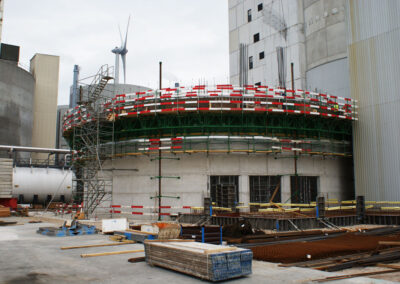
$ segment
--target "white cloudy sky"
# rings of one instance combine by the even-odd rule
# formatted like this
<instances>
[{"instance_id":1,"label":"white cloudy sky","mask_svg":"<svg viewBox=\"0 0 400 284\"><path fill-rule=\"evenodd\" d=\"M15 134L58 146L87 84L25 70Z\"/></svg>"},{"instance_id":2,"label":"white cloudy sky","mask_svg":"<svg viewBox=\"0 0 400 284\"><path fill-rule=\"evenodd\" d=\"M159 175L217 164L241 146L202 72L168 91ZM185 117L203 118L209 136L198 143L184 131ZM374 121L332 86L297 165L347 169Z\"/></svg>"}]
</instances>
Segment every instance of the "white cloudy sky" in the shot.
<instances>
[{"instance_id":1,"label":"white cloudy sky","mask_svg":"<svg viewBox=\"0 0 400 284\"><path fill-rule=\"evenodd\" d=\"M127 74L127 83L147 86L153 88L158 87L158 62L162 60L164 73L163 86L172 85L176 79L184 86L196 84L201 80L210 83L227 83L229 74L228 27L228 0L5 0L2 42L21 46L20 60L23 65L28 66L31 57L36 53L60 55L60 75L58 104L68 104L69 96L69 87L72 83L73 64L81 65L81 77L94 75L102 64L114 65L115 57L110 50L121 43L118 28L119 23L123 34L125 32L128 16L131 15L131 24L128 35Z\"/></svg>"}]
</instances>

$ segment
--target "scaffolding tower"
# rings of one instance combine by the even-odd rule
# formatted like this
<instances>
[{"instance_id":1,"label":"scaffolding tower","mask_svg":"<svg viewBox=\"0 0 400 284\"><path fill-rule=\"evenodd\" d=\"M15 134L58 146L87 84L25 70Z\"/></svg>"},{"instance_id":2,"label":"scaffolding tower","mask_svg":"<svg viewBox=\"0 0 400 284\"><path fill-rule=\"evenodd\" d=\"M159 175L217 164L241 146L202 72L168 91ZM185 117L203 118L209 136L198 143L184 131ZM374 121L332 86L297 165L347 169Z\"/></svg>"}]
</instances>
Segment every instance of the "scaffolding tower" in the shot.
<instances>
[{"instance_id":1,"label":"scaffolding tower","mask_svg":"<svg viewBox=\"0 0 400 284\"><path fill-rule=\"evenodd\" d=\"M79 104L83 106L86 110L85 115L81 118L88 122L74 128L74 135L73 148L77 157L74 160L75 176L74 183L74 195L76 200L83 203L83 208L86 216L91 218L96 208L105 208L105 203L111 201L112 193L112 177L108 176L103 170L103 163L110 156L100 150L100 146L106 141L113 141L114 124L113 118L106 115L104 111L104 103L107 98L102 94L109 80L113 79L109 74L113 74L112 67L103 64L85 91L81 88Z\"/></svg>"}]
</instances>

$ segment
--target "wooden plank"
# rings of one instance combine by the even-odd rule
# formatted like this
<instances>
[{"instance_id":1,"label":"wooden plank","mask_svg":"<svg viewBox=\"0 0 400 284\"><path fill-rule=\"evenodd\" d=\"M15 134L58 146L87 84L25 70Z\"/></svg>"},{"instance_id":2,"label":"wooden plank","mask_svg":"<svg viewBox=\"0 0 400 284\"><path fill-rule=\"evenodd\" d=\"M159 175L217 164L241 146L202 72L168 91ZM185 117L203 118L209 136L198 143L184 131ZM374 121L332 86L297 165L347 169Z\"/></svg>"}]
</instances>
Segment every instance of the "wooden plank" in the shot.
<instances>
[{"instance_id":1,"label":"wooden plank","mask_svg":"<svg viewBox=\"0 0 400 284\"><path fill-rule=\"evenodd\" d=\"M144 252L144 250L142 249L138 250L131 250L125 251L107 252L98 253L88 254L81 254L81 257L84 258L91 257L102 256L115 255L122 254L135 253L140 252Z\"/></svg>"},{"instance_id":2,"label":"wooden plank","mask_svg":"<svg viewBox=\"0 0 400 284\"><path fill-rule=\"evenodd\" d=\"M87 245L77 246L61 247L61 250L75 249L84 248L98 247L113 246L129 244L133 244L136 242L132 241L122 241L124 242L113 243L99 244Z\"/></svg>"},{"instance_id":3,"label":"wooden plank","mask_svg":"<svg viewBox=\"0 0 400 284\"><path fill-rule=\"evenodd\" d=\"M372 272L360 273L343 275L333 276L320 279L311 280L314 282L319 282L332 281L336 280L352 278L359 277L375 275L391 273L398 272L400 271L400 269L392 269L388 270L378 271Z\"/></svg>"},{"instance_id":4,"label":"wooden plank","mask_svg":"<svg viewBox=\"0 0 400 284\"><path fill-rule=\"evenodd\" d=\"M278 190L280 187L280 180L276 187L270 199L270 203L272 203L274 198L275 198L276 193L277 195Z\"/></svg>"},{"instance_id":5,"label":"wooden plank","mask_svg":"<svg viewBox=\"0 0 400 284\"><path fill-rule=\"evenodd\" d=\"M400 242L392 241L379 241L379 243L377 244L382 245L396 246L400 246Z\"/></svg>"},{"instance_id":6,"label":"wooden plank","mask_svg":"<svg viewBox=\"0 0 400 284\"><path fill-rule=\"evenodd\" d=\"M128 261L128 262L133 263L141 262L145 261L145 257L137 257L133 258L129 258Z\"/></svg>"},{"instance_id":7,"label":"wooden plank","mask_svg":"<svg viewBox=\"0 0 400 284\"><path fill-rule=\"evenodd\" d=\"M187 239L170 239L168 240L145 240L145 242L152 242L157 243L157 242L161 243L174 242L195 242L195 240Z\"/></svg>"},{"instance_id":8,"label":"wooden plank","mask_svg":"<svg viewBox=\"0 0 400 284\"><path fill-rule=\"evenodd\" d=\"M136 230L130 229L128 229L125 231L138 233L150 235L158 235L157 233L153 233L147 232Z\"/></svg>"},{"instance_id":9,"label":"wooden plank","mask_svg":"<svg viewBox=\"0 0 400 284\"><path fill-rule=\"evenodd\" d=\"M234 251L238 249L235 247L223 247L225 248L216 249L212 249L204 250L204 254L218 253L219 252Z\"/></svg>"},{"instance_id":10,"label":"wooden plank","mask_svg":"<svg viewBox=\"0 0 400 284\"><path fill-rule=\"evenodd\" d=\"M390 264L389 264L380 263L376 264L376 266L381 267L395 269L400 269L400 265Z\"/></svg>"}]
</instances>

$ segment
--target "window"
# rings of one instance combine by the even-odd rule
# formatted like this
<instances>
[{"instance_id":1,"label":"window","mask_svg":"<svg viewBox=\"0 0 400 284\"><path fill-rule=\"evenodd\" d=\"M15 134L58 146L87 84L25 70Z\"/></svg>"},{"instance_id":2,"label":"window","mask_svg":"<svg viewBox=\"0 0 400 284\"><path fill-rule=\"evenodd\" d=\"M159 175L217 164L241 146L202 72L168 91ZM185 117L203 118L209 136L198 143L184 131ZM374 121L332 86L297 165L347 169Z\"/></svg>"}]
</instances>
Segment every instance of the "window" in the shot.
<instances>
[{"instance_id":1,"label":"window","mask_svg":"<svg viewBox=\"0 0 400 284\"><path fill-rule=\"evenodd\" d=\"M249 58L249 69L253 69L253 58L251 55Z\"/></svg>"},{"instance_id":2,"label":"window","mask_svg":"<svg viewBox=\"0 0 400 284\"><path fill-rule=\"evenodd\" d=\"M19 194L18 197L18 202L19 204L23 204L24 202L24 195L23 194Z\"/></svg>"},{"instance_id":3,"label":"window","mask_svg":"<svg viewBox=\"0 0 400 284\"><path fill-rule=\"evenodd\" d=\"M260 40L260 36L258 32L257 34L255 34L253 35L253 39L254 43L259 41Z\"/></svg>"},{"instance_id":4,"label":"window","mask_svg":"<svg viewBox=\"0 0 400 284\"><path fill-rule=\"evenodd\" d=\"M250 188L250 202L255 202L266 203L270 202L270 200L275 191L276 191L273 201L277 203L281 202L281 184L280 186L281 176L249 176Z\"/></svg>"},{"instance_id":5,"label":"window","mask_svg":"<svg viewBox=\"0 0 400 284\"><path fill-rule=\"evenodd\" d=\"M250 8L247 12L247 16L248 22L251 22L252 20L251 10Z\"/></svg>"},{"instance_id":6,"label":"window","mask_svg":"<svg viewBox=\"0 0 400 284\"><path fill-rule=\"evenodd\" d=\"M258 4L257 9L258 7L258 11L264 10L263 9L263 3L259 3L261 4Z\"/></svg>"},{"instance_id":7,"label":"window","mask_svg":"<svg viewBox=\"0 0 400 284\"><path fill-rule=\"evenodd\" d=\"M258 82L254 84L257 86L261 86L261 82Z\"/></svg>"},{"instance_id":8,"label":"window","mask_svg":"<svg viewBox=\"0 0 400 284\"><path fill-rule=\"evenodd\" d=\"M65 203L65 195L60 195L60 202Z\"/></svg>"},{"instance_id":9,"label":"window","mask_svg":"<svg viewBox=\"0 0 400 284\"><path fill-rule=\"evenodd\" d=\"M316 201L316 199L318 192L318 188L317 183L318 177L312 176L291 176L291 203L309 203L313 201Z\"/></svg>"},{"instance_id":10,"label":"window","mask_svg":"<svg viewBox=\"0 0 400 284\"><path fill-rule=\"evenodd\" d=\"M260 60L264 59L265 56L264 51L259 53L259 58Z\"/></svg>"},{"instance_id":11,"label":"window","mask_svg":"<svg viewBox=\"0 0 400 284\"><path fill-rule=\"evenodd\" d=\"M213 203L215 201L216 206L220 207L231 208L235 207L239 199L238 180L238 176L210 176L210 195Z\"/></svg>"},{"instance_id":12,"label":"window","mask_svg":"<svg viewBox=\"0 0 400 284\"><path fill-rule=\"evenodd\" d=\"M33 195L33 199L32 203L35 204L39 203L38 202L38 195Z\"/></svg>"}]
</instances>

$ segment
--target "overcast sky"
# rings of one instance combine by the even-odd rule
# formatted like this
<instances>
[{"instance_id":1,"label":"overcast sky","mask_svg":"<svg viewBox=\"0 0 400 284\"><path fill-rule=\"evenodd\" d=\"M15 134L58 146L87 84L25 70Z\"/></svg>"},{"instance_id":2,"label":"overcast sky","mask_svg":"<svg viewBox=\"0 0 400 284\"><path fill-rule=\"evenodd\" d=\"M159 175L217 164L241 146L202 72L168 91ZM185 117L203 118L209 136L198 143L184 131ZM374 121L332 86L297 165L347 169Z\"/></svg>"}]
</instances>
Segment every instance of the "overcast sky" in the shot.
<instances>
[{"instance_id":1,"label":"overcast sky","mask_svg":"<svg viewBox=\"0 0 400 284\"><path fill-rule=\"evenodd\" d=\"M115 55L111 53L111 49L120 44L118 23L124 35L128 18L131 14L131 23L128 34L127 75L127 83L157 88L158 84L158 62L162 60L164 73L163 86L172 85L175 80L186 86L196 84L201 80L210 83L227 83L229 74L229 61L228 0L5 0L2 42L21 46L20 63L28 67L30 60L35 53L60 55L60 76L58 105L69 103L69 87L72 83L73 64L81 65L81 78L95 74L100 66L104 64L115 65ZM120 82L123 80L121 63Z\"/></svg>"}]
</instances>

